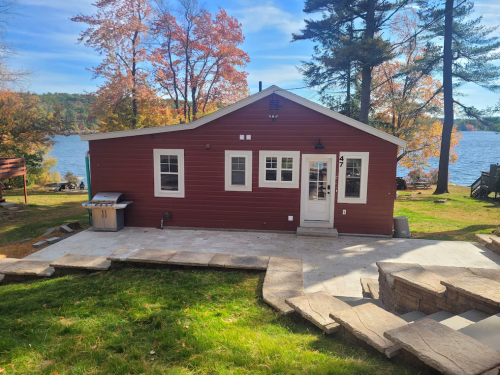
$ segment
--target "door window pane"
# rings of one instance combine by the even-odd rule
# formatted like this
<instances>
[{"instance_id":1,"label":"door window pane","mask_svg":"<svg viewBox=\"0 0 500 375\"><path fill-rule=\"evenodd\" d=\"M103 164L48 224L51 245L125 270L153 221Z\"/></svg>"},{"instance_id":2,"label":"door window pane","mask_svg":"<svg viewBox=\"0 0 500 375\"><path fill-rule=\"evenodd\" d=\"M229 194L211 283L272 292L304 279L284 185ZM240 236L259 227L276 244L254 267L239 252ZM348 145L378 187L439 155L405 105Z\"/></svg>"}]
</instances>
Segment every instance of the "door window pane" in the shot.
<instances>
[{"instance_id":1,"label":"door window pane","mask_svg":"<svg viewBox=\"0 0 500 375\"><path fill-rule=\"evenodd\" d=\"M246 161L244 157L232 157L231 160L232 165L231 178L231 185L241 185L245 186L245 161Z\"/></svg>"},{"instance_id":2,"label":"door window pane","mask_svg":"<svg viewBox=\"0 0 500 375\"><path fill-rule=\"evenodd\" d=\"M326 162L309 162L309 200L326 200L327 196L327 180L328 182L327 167L328 167Z\"/></svg>"}]
</instances>

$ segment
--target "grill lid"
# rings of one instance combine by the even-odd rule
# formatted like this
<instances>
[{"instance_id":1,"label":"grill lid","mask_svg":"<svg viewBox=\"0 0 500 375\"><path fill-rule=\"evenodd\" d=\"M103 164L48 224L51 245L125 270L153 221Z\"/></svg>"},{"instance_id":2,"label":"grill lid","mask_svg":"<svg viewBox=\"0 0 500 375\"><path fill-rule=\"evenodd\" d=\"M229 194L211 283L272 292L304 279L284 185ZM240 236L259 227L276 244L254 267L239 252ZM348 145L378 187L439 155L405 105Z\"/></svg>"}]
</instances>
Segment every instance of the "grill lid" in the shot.
<instances>
[{"instance_id":1,"label":"grill lid","mask_svg":"<svg viewBox=\"0 0 500 375\"><path fill-rule=\"evenodd\" d=\"M121 202L123 193L115 192L101 192L97 194L94 197L91 202L93 203L100 204L115 204Z\"/></svg>"}]
</instances>

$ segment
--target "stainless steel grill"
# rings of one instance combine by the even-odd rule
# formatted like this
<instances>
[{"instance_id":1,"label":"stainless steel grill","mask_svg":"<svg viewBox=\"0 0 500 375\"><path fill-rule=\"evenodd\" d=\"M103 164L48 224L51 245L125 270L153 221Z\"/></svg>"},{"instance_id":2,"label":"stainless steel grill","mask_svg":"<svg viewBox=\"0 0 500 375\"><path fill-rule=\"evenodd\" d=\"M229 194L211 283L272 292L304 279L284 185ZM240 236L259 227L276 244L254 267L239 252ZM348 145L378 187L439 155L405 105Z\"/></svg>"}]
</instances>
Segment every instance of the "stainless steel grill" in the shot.
<instances>
[{"instance_id":1,"label":"stainless steel grill","mask_svg":"<svg viewBox=\"0 0 500 375\"><path fill-rule=\"evenodd\" d=\"M96 194L92 200L84 203L81 205L84 207L92 210L92 222L94 231L118 231L124 227L124 208L133 203L132 201L123 201L123 193L115 192L102 192L97 194Z\"/></svg>"}]
</instances>

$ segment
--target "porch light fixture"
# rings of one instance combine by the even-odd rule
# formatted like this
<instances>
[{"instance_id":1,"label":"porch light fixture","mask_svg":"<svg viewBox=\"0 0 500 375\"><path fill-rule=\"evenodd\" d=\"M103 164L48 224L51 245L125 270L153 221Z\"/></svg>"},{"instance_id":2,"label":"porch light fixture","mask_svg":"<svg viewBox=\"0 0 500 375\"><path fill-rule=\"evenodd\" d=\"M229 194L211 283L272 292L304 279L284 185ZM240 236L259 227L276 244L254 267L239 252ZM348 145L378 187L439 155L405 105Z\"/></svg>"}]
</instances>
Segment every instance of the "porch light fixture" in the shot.
<instances>
[{"instance_id":1,"label":"porch light fixture","mask_svg":"<svg viewBox=\"0 0 500 375\"><path fill-rule=\"evenodd\" d=\"M278 119L278 115L272 114L273 115L269 115L269 119L270 117L273 122L274 122L277 117Z\"/></svg>"},{"instance_id":2,"label":"porch light fixture","mask_svg":"<svg viewBox=\"0 0 500 375\"><path fill-rule=\"evenodd\" d=\"M323 144L322 146L320 139L318 139L318 144L315 145L315 149L323 149L325 148Z\"/></svg>"}]
</instances>

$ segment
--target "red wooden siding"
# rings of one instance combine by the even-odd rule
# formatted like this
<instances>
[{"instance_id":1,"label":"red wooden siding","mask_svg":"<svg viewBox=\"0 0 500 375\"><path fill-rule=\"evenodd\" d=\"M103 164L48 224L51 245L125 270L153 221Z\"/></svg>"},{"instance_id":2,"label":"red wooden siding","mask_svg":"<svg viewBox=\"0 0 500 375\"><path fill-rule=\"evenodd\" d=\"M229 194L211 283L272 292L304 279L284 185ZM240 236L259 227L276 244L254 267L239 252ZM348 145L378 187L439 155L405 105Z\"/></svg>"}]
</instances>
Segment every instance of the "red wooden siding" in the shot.
<instances>
[{"instance_id":1,"label":"red wooden siding","mask_svg":"<svg viewBox=\"0 0 500 375\"><path fill-rule=\"evenodd\" d=\"M259 150L276 150L299 151L303 154L337 154L337 161L339 152L370 152L367 204L351 204L337 203L335 194L335 227L342 233L392 234L393 207L396 190L395 186L397 146L328 117L288 100L280 110L270 112L268 97L195 129L147 135L90 141L91 174L93 194L103 191L117 191L125 193L126 199L135 202L126 209L125 224L131 226L158 227L162 213L168 211L173 214L173 222L166 221L166 225L192 227L279 230L294 231L300 224L300 189L258 188ZM170 149L185 149L185 198L164 198L154 197L153 149ZM224 191L225 150L253 150L252 192ZM320 137L325 150L316 150L314 147ZM240 134L251 135L251 141L239 141ZM268 118L269 113L279 114L278 119L274 123ZM294 222L288 222L288 216L294 216ZM347 215L342 215L342 209L347 209ZM210 149L206 149L206 144L210 144Z\"/></svg>"}]
</instances>

